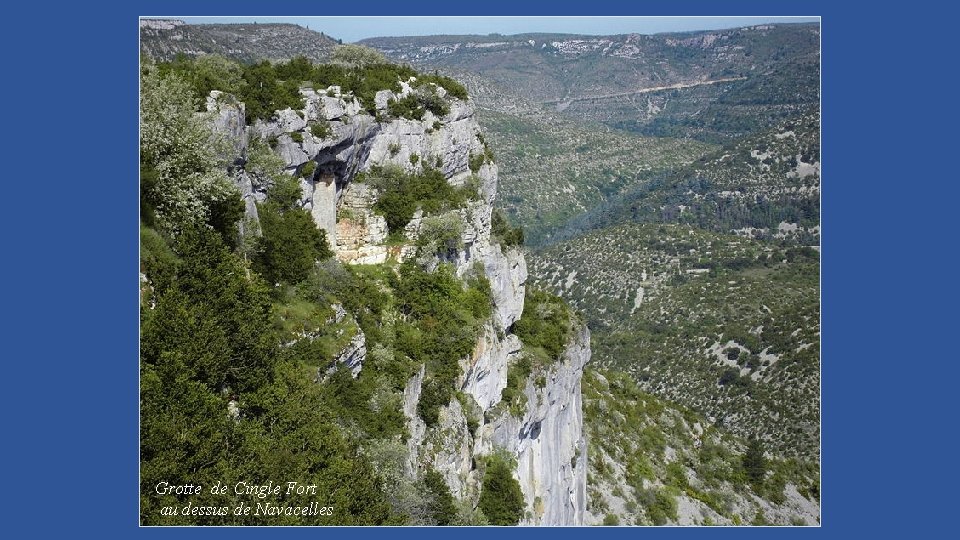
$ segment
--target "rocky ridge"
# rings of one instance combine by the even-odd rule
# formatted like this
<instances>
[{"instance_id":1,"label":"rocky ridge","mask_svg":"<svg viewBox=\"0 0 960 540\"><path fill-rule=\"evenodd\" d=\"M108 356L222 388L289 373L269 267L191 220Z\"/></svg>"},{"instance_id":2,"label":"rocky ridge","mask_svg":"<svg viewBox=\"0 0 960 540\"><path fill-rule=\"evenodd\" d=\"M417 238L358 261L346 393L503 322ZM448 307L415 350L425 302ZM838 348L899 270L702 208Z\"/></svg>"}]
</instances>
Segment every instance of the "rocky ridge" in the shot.
<instances>
[{"instance_id":1,"label":"rocky ridge","mask_svg":"<svg viewBox=\"0 0 960 540\"><path fill-rule=\"evenodd\" d=\"M286 60L303 55L317 62L328 58L337 44L335 40L321 32L317 32L294 24L269 23L233 24L188 24L178 19L141 19L139 24L141 51L157 60L173 60L178 53L193 57L211 54L217 54L244 62L255 62L263 59L274 60Z\"/></svg>"},{"instance_id":2,"label":"rocky ridge","mask_svg":"<svg viewBox=\"0 0 960 540\"><path fill-rule=\"evenodd\" d=\"M561 359L529 376L523 390L530 405L518 419L501 402L501 393L507 384L508 366L523 354L520 340L510 330L523 311L527 271L523 252L491 242L491 214L497 194L497 165L489 160L471 170L471 157L485 150L471 104L448 96L442 87L430 89L449 101L449 112L441 117L426 110L422 120L389 117L388 103L417 91L406 80L399 94L387 90L376 93L376 117L366 112L355 97L335 86L324 89L301 88L304 108L277 111L272 119L244 126L244 106L228 95L212 92L206 107L215 130L233 143L237 156L234 178L246 202L246 222L250 231L256 230L256 202L265 200L268 183L246 172L243 165L249 139L269 140L285 165L286 172L301 177L302 207L309 210L317 226L323 229L338 260L348 264L376 264L416 258L426 216L419 210L403 231L403 242L388 242L385 218L373 210L379 194L373 185L355 181L358 175L378 167L392 166L418 173L426 166L436 167L453 187L471 181L477 186L478 196L462 208L445 213L460 222L459 246L437 258L453 264L460 277L480 267L492 286L493 313L470 356L461 360L462 375L456 384L462 396L441 409L438 424L428 428L416 412L424 377L423 369L406 383L403 410L408 420L408 474L415 475L426 466L442 473L454 497L478 501L482 474L475 466L479 455L506 451L517 460L515 475L522 488L526 509L523 524L574 525L583 523L586 487L586 447L579 387L584 365L590 360L589 332L584 324L576 327ZM336 358L355 373L360 373L366 350L363 334L359 332ZM317 124L325 126L322 137L314 134Z\"/></svg>"}]
</instances>

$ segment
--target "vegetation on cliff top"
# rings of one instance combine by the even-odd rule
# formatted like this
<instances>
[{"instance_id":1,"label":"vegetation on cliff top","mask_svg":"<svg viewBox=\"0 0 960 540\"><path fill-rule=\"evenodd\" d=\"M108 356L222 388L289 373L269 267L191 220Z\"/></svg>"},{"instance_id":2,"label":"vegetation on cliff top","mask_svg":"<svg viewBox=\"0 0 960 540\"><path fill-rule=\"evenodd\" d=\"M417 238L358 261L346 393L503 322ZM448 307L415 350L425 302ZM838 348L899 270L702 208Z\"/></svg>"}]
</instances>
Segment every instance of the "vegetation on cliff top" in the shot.
<instances>
[{"instance_id":1,"label":"vegetation on cliff top","mask_svg":"<svg viewBox=\"0 0 960 540\"><path fill-rule=\"evenodd\" d=\"M171 61L158 63L157 68L162 75L173 73L188 84L196 98L204 100L211 90L219 90L234 96L245 104L248 123L256 119L269 119L277 109L303 109L303 99L298 90L305 85L318 89L339 86L342 94L351 94L359 99L362 107L371 114L375 114L375 94L381 90L402 91L400 81L416 78L414 85L419 91L401 100L391 102L391 111L395 116L414 117L428 109L441 116L449 110L444 100L428 89L430 84L441 86L453 97L467 99L466 87L451 78L433 74L421 74L411 67L388 62L382 55L366 58L350 52L334 56L334 62L317 64L302 55L285 62L272 63L265 60L256 63L242 64L222 57L204 56L194 59L181 54ZM197 108L204 106L201 102L196 104Z\"/></svg>"},{"instance_id":2,"label":"vegetation on cliff top","mask_svg":"<svg viewBox=\"0 0 960 540\"><path fill-rule=\"evenodd\" d=\"M396 166L374 167L370 171L359 174L356 181L369 183L380 191L373 209L385 217L390 235L396 240L402 237L404 229L413 217L419 207L425 215L436 214L463 207L468 201L479 197L476 186L469 182L458 188L449 184L441 171L426 166L419 172L408 173Z\"/></svg>"}]
</instances>

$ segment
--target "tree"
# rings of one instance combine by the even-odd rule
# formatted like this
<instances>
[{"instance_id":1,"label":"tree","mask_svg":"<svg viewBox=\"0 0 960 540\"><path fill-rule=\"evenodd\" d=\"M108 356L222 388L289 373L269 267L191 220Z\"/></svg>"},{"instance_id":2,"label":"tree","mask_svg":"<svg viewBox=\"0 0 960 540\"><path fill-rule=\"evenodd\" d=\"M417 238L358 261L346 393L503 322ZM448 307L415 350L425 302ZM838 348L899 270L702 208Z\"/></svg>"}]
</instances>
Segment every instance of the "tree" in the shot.
<instances>
[{"instance_id":1,"label":"tree","mask_svg":"<svg viewBox=\"0 0 960 540\"><path fill-rule=\"evenodd\" d=\"M524 514L524 504L523 495L518 481L513 478L510 464L505 457L495 455L489 457L483 479L481 495L479 501L479 507L492 525L517 525Z\"/></svg>"},{"instance_id":2,"label":"tree","mask_svg":"<svg viewBox=\"0 0 960 540\"><path fill-rule=\"evenodd\" d=\"M261 281L247 279L245 266L238 256L230 252L218 234L205 227L184 230L177 240L175 250L180 259L175 269L175 275L167 287L158 289L155 309L146 311L143 316L141 342L141 358L144 363L156 366L161 372L170 366L215 390L229 387L234 390L256 387L266 378L274 357L273 336L270 332L270 302Z\"/></svg>"},{"instance_id":3,"label":"tree","mask_svg":"<svg viewBox=\"0 0 960 540\"><path fill-rule=\"evenodd\" d=\"M141 184L141 199L147 207L145 214L148 224L155 219L157 225L165 231L173 233L208 222L213 206L240 197L238 191L229 181L226 174L226 163L219 157L221 142L214 134L205 116L195 114L197 100L190 85L174 73L162 76L154 65L146 64L141 71L140 160L145 182ZM230 214L228 206L224 206L221 218Z\"/></svg>"},{"instance_id":4,"label":"tree","mask_svg":"<svg viewBox=\"0 0 960 540\"><path fill-rule=\"evenodd\" d=\"M271 284L283 282L294 284L304 280L317 262L332 257L332 252L327 242L325 231L317 228L310 214L305 210L298 208L284 211L278 203L269 201L257 206L263 235L259 238L253 257L254 268Z\"/></svg>"},{"instance_id":5,"label":"tree","mask_svg":"<svg viewBox=\"0 0 960 540\"><path fill-rule=\"evenodd\" d=\"M437 525L451 525L458 516L458 511L453 497L442 475L431 468L426 471L424 475L424 485L431 499L430 507L432 512L432 516Z\"/></svg>"},{"instance_id":6,"label":"tree","mask_svg":"<svg viewBox=\"0 0 960 540\"><path fill-rule=\"evenodd\" d=\"M742 458L742 465L750 481L756 484L761 484L766 474L766 461L762 444L758 438L752 437L748 443L747 449Z\"/></svg>"},{"instance_id":7,"label":"tree","mask_svg":"<svg viewBox=\"0 0 960 540\"><path fill-rule=\"evenodd\" d=\"M375 49L361 45L351 44L336 46L331 58L333 62L356 68L363 68L370 65L377 64L385 64L389 63L388 59L381 53Z\"/></svg>"},{"instance_id":8,"label":"tree","mask_svg":"<svg viewBox=\"0 0 960 540\"><path fill-rule=\"evenodd\" d=\"M256 118L269 119L275 111L290 108L301 108L303 104L302 96L298 92L300 80L290 79L281 81L274 65L265 60L261 62L245 67L243 75L244 80L239 97L245 103L246 109L247 122L252 123Z\"/></svg>"}]
</instances>

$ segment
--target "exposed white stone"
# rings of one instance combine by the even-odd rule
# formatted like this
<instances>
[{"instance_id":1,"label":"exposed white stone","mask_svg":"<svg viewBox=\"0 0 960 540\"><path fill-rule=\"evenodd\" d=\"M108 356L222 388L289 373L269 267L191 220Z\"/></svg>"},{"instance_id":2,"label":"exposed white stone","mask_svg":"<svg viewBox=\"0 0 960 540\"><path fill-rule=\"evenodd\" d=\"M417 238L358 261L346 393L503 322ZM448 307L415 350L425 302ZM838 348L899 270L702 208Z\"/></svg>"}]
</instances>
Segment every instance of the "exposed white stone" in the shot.
<instances>
[{"instance_id":1,"label":"exposed white stone","mask_svg":"<svg viewBox=\"0 0 960 540\"><path fill-rule=\"evenodd\" d=\"M483 260L485 272L490 282L495 307L494 319L499 329L505 329L509 327L520 317L524 305L525 285L528 277L525 259L520 251L516 249L509 249L505 254L499 245L492 245Z\"/></svg>"},{"instance_id":2,"label":"exposed white stone","mask_svg":"<svg viewBox=\"0 0 960 540\"><path fill-rule=\"evenodd\" d=\"M230 157L231 161L243 155L246 149L246 142L245 105L232 95L214 89L206 99L206 112L212 117L211 122L214 132L220 135L228 145L233 153Z\"/></svg>"},{"instance_id":3,"label":"exposed white stone","mask_svg":"<svg viewBox=\"0 0 960 540\"><path fill-rule=\"evenodd\" d=\"M396 99L396 95L390 90L380 90L375 95L375 107L378 111L382 111L387 109L390 100Z\"/></svg>"},{"instance_id":4,"label":"exposed white stone","mask_svg":"<svg viewBox=\"0 0 960 540\"><path fill-rule=\"evenodd\" d=\"M427 113L422 121L374 118L351 96L343 96L340 87L321 90L302 89L305 100L304 117L292 110L280 111L269 122L258 121L249 130L250 136L277 138L277 150L291 172L312 159L317 165L316 179L301 179L302 206L309 210L317 226L324 229L339 260L352 264L377 264L391 260L402 261L418 256L416 243L426 216L418 209L404 231L407 241L401 245L385 245L388 232L385 219L374 210L378 195L375 185L355 182L356 173L393 164L411 172L429 166L438 168L454 187L476 181L480 198L449 213L462 223L460 249L443 258L453 263L460 277L479 267L490 281L494 310L470 356L461 359L462 377L457 383L469 402L467 411L456 398L441 408L437 424L428 429L416 411L426 373L423 365L404 388L403 411L409 423L407 474L417 476L427 465L441 473L455 496L476 502L480 489L479 472L472 469L473 456L503 449L515 455L519 465L516 473L524 495L528 524L582 525L586 501L586 442L583 436L580 380L584 364L589 360L589 332L579 327L561 359L526 382L527 409L522 418L512 418L506 408L496 406L506 385L508 366L522 350L520 340L508 330L523 313L527 267L522 251L490 243L492 208L497 195L498 171L496 164L487 161L475 173L469 169L470 157L484 151L472 107L462 100L450 99L450 113L441 118ZM359 374L366 351L365 337L359 332L335 359ZM378 110L386 109L390 100L416 91L408 81L401 83L402 92L379 91L374 102ZM332 135L319 140L306 128L314 121L328 121ZM252 183L245 188L253 202L266 188ZM473 437L469 432L467 417L481 423ZM303 143L295 142L289 134L296 131L303 135ZM483 413L493 411L495 416L484 425Z\"/></svg>"},{"instance_id":5,"label":"exposed white stone","mask_svg":"<svg viewBox=\"0 0 960 540\"><path fill-rule=\"evenodd\" d=\"M407 441L408 453L407 472L411 475L416 475L418 470L418 463L419 447L426 431L426 425L417 413L417 408L425 375L425 366L421 366L420 371L408 381L404 389L404 395L403 412L407 419L407 424L410 437Z\"/></svg>"},{"instance_id":6,"label":"exposed white stone","mask_svg":"<svg viewBox=\"0 0 960 540\"><path fill-rule=\"evenodd\" d=\"M336 201L337 197L335 180L332 175L321 174L317 180L309 180L312 190L310 198L311 202L311 215L317 227L325 231L328 244L333 248L336 244Z\"/></svg>"},{"instance_id":7,"label":"exposed white stone","mask_svg":"<svg viewBox=\"0 0 960 540\"><path fill-rule=\"evenodd\" d=\"M464 392L472 396L482 410L487 411L501 401L501 394L507 383L507 368L509 359L521 351L521 341L513 334L504 335L499 333L488 323L483 329L483 333L477 344L473 353L467 360L462 370L464 375L461 387Z\"/></svg>"},{"instance_id":8,"label":"exposed white stone","mask_svg":"<svg viewBox=\"0 0 960 540\"><path fill-rule=\"evenodd\" d=\"M586 502L586 481L587 447L582 428L583 418L580 385L584 366L590 359L589 332L585 326L579 326L561 359L542 374L546 382L544 388L537 388L534 380L528 380L524 391L527 399L526 411L521 419L515 418L505 411L491 423L481 428L482 437L474 453L486 453L498 448L506 449L517 458L518 467L516 476L521 486L527 508L531 513L522 523L534 525L583 525Z\"/></svg>"},{"instance_id":9,"label":"exposed white stone","mask_svg":"<svg viewBox=\"0 0 960 540\"><path fill-rule=\"evenodd\" d=\"M335 359L336 363L345 365L350 369L353 377L356 378L359 374L362 368L362 364L366 357L367 350L366 345L365 335L362 331L358 329L357 333L345 347L337 355Z\"/></svg>"},{"instance_id":10,"label":"exposed white stone","mask_svg":"<svg viewBox=\"0 0 960 540\"><path fill-rule=\"evenodd\" d=\"M302 117L300 112L288 108L275 113L275 120L279 125L281 131L285 133L290 133L304 130L307 124L306 120Z\"/></svg>"},{"instance_id":11,"label":"exposed white stone","mask_svg":"<svg viewBox=\"0 0 960 540\"><path fill-rule=\"evenodd\" d=\"M307 161L308 157L301 145L296 142L287 134L283 134L278 137L276 151L284 160L287 167L295 167Z\"/></svg>"}]
</instances>

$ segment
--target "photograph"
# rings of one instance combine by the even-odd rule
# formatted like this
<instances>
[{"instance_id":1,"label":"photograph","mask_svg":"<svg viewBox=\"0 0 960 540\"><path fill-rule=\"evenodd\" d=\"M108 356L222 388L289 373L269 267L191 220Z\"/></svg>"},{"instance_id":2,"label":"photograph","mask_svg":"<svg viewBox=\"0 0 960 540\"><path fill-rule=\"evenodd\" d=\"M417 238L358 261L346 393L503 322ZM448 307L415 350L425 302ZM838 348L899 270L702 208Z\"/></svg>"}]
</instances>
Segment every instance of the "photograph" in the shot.
<instances>
[{"instance_id":1,"label":"photograph","mask_svg":"<svg viewBox=\"0 0 960 540\"><path fill-rule=\"evenodd\" d=\"M508 526L821 527L821 18L817 16L139 16L139 80L126 76L139 92L139 201L122 204L139 210L139 293L129 284L139 312L139 377L127 386L138 391L139 526Z\"/></svg>"}]
</instances>

